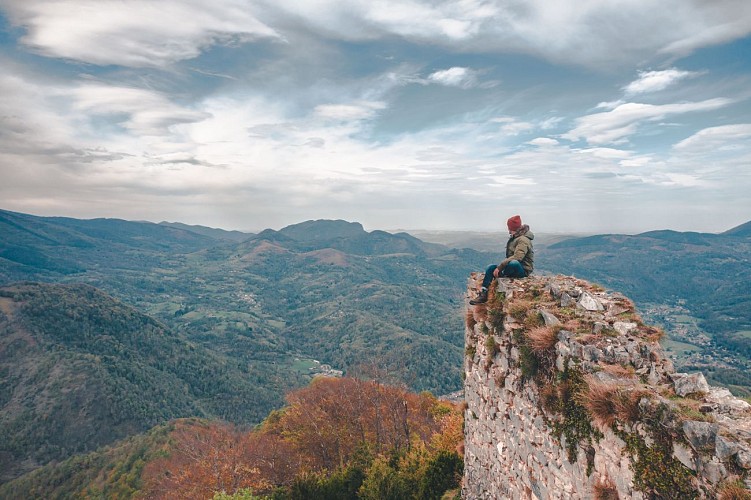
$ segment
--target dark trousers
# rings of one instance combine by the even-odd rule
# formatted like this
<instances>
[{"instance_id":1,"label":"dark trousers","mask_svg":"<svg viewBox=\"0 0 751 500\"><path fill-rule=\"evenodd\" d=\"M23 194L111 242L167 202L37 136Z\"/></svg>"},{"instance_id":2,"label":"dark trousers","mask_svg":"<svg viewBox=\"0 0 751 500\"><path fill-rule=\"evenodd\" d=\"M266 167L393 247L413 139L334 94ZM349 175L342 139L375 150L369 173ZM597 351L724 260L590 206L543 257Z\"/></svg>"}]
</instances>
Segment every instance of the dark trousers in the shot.
<instances>
[{"instance_id":1,"label":"dark trousers","mask_svg":"<svg viewBox=\"0 0 751 500\"><path fill-rule=\"evenodd\" d=\"M527 274L520 262L516 260L512 260L503 269L500 274L501 277L518 278L522 278L527 277ZM494 277L493 274L498 265L490 265L486 270L482 285L482 287L488 289Z\"/></svg>"}]
</instances>

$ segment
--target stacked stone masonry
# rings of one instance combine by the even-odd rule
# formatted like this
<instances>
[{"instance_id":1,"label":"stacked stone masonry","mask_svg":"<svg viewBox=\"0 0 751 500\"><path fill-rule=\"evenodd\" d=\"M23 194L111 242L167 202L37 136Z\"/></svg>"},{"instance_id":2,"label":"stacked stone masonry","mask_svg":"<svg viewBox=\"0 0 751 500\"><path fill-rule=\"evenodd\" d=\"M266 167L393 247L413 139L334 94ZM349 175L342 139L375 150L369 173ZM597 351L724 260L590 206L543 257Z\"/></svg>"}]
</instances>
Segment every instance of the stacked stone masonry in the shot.
<instances>
[{"instance_id":1,"label":"stacked stone masonry","mask_svg":"<svg viewBox=\"0 0 751 500\"><path fill-rule=\"evenodd\" d=\"M571 277L557 276L534 277L514 280L498 279L487 305L467 306L465 345L465 468L462 494L464 499L550 499L749 498L751 459L751 405L732 396L728 390L709 386L701 374L677 374L659 345L660 330L644 324L634 310L633 303L625 297ZM468 296L475 296L481 275L471 276Z\"/></svg>"}]
</instances>

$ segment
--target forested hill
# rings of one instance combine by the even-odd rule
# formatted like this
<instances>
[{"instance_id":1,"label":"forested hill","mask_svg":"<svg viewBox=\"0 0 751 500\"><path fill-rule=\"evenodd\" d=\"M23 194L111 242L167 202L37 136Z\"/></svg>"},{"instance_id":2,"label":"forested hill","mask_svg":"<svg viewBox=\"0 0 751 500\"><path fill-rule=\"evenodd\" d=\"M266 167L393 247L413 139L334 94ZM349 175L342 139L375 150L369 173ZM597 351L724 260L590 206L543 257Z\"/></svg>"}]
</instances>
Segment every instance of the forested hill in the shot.
<instances>
[{"instance_id":1,"label":"forested hill","mask_svg":"<svg viewBox=\"0 0 751 500\"><path fill-rule=\"evenodd\" d=\"M131 268L140 268L157 265L166 254L184 254L215 246L220 240L181 228L144 222L127 221L118 219L97 219L85 220L62 217L42 217L0 210L0 284L23 279L56 279L113 266Z\"/></svg>"},{"instance_id":2,"label":"forested hill","mask_svg":"<svg viewBox=\"0 0 751 500\"><path fill-rule=\"evenodd\" d=\"M23 284L0 287L0 368L1 378L0 441L0 480L7 480L38 465L90 450L176 417L199 416L230 418L237 421L256 422L264 416L269 406L280 402L280 396L267 387L256 383L258 375L199 345L180 339L169 328L87 285Z\"/></svg>"},{"instance_id":3,"label":"forested hill","mask_svg":"<svg viewBox=\"0 0 751 500\"><path fill-rule=\"evenodd\" d=\"M408 235L364 230L359 224L340 221L311 221L276 231L268 230L240 242L206 231L204 235L181 227L104 219L85 221L0 212L0 286L5 286L2 340L10 347L2 352L4 372L2 395L3 428L9 429L1 446L8 474L20 473L23 459L27 468L102 444L107 433L112 440L176 416L215 416L236 423L255 423L283 402L284 392L307 384L323 363L348 373L363 373L441 395L460 388L463 292L467 275L498 256L428 244ZM75 421L81 432L65 431ZM89 428L91 441L81 436Z\"/></svg>"},{"instance_id":4,"label":"forested hill","mask_svg":"<svg viewBox=\"0 0 751 500\"><path fill-rule=\"evenodd\" d=\"M310 221L277 230L267 230L240 242L198 234L182 227L104 219L85 221L1 212L2 222L9 230L0 242L0 284L21 280L89 283L165 323L185 338L244 364L270 363L302 373L313 359L344 370L376 362L416 390L428 389L440 393L456 390L460 384L461 328L458 312L467 273L480 269L497 256L425 243L407 234L364 230L360 224L341 221ZM275 374L261 384L277 387L283 385ZM306 383L305 379L287 374L294 384Z\"/></svg>"}]
</instances>

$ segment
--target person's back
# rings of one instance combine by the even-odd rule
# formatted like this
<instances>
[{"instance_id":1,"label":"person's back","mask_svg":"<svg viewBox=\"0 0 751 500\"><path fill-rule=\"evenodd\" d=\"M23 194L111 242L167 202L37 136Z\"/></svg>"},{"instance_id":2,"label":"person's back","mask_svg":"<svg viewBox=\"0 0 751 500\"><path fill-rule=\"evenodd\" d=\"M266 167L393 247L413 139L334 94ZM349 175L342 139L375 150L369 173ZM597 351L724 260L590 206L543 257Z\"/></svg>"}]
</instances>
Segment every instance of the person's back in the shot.
<instances>
[{"instance_id":1,"label":"person's back","mask_svg":"<svg viewBox=\"0 0 751 500\"><path fill-rule=\"evenodd\" d=\"M486 270L481 289L477 297L469 301L471 305L487 302L488 289L494 278L504 277L513 278L525 278L533 272L534 266L534 253L532 241L534 236L528 225L522 224L520 215L516 215L508 219L507 224L510 236L506 246L506 257L499 265L490 265Z\"/></svg>"}]
</instances>

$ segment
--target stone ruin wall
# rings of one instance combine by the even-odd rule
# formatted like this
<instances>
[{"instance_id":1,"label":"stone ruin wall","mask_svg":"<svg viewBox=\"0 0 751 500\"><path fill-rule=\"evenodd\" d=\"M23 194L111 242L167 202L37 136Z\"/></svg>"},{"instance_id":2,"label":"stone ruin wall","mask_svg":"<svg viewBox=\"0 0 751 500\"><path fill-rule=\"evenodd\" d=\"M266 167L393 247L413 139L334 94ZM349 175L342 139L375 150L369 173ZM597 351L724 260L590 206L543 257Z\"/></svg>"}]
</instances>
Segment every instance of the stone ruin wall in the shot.
<instances>
[{"instance_id":1,"label":"stone ruin wall","mask_svg":"<svg viewBox=\"0 0 751 500\"><path fill-rule=\"evenodd\" d=\"M465 419L465 468L462 495L465 499L546 499L751 498L751 406L723 389L708 386L702 374L677 374L657 342L660 330L643 324L630 300L575 278L559 276L499 281L487 305L467 306L464 367ZM475 296L481 275L472 275L468 296Z\"/></svg>"}]
</instances>

